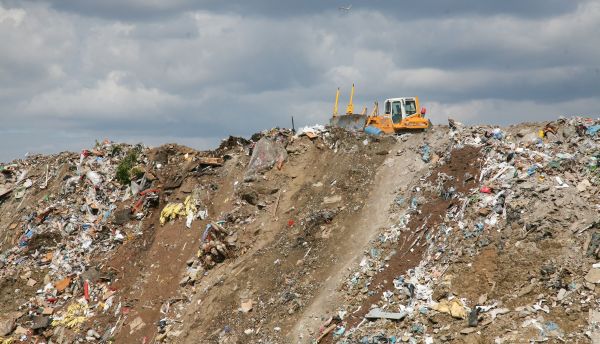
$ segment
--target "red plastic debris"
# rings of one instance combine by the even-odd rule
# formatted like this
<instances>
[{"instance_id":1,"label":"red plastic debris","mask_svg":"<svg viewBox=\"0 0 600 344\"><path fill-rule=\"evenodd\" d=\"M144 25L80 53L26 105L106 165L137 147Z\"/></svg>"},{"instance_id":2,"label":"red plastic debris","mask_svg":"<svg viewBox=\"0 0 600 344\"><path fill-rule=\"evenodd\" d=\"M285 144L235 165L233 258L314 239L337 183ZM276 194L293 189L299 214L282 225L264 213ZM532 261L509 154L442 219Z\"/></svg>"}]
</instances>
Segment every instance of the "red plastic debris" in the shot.
<instances>
[{"instance_id":1,"label":"red plastic debris","mask_svg":"<svg viewBox=\"0 0 600 344\"><path fill-rule=\"evenodd\" d=\"M287 223L288 227L293 227L295 223L296 222L292 219L289 219Z\"/></svg>"},{"instance_id":2,"label":"red plastic debris","mask_svg":"<svg viewBox=\"0 0 600 344\"><path fill-rule=\"evenodd\" d=\"M84 296L86 301L88 301L90 300L89 289L89 282L90 281L86 280L84 282Z\"/></svg>"},{"instance_id":3,"label":"red plastic debris","mask_svg":"<svg viewBox=\"0 0 600 344\"><path fill-rule=\"evenodd\" d=\"M485 193L489 194L493 192L492 191L490 187L486 186L482 186L480 190L481 193Z\"/></svg>"}]
</instances>

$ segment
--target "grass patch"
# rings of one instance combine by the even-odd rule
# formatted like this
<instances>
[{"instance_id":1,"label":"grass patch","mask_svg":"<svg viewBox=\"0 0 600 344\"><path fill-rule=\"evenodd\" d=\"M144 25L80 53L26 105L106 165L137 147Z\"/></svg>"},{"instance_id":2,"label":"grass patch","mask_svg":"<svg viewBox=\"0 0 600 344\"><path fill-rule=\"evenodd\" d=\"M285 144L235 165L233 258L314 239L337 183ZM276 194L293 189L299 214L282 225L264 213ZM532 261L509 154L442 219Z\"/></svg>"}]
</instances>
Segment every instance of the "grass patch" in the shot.
<instances>
[{"instance_id":1,"label":"grass patch","mask_svg":"<svg viewBox=\"0 0 600 344\"><path fill-rule=\"evenodd\" d=\"M138 160L138 152L136 149L132 149L122 160L117 167L116 173L116 177L117 181L124 185L130 185L132 174L136 179L140 174L143 175L144 171L139 168L134 168L134 166Z\"/></svg>"}]
</instances>

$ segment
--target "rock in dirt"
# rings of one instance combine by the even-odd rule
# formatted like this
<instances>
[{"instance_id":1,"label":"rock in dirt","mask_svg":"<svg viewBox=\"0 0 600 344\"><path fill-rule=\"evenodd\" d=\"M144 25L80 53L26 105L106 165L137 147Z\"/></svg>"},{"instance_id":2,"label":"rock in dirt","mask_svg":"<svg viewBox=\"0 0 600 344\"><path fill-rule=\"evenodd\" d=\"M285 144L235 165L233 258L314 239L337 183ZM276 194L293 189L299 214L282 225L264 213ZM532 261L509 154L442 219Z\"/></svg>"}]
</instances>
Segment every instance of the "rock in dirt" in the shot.
<instances>
[{"instance_id":1,"label":"rock in dirt","mask_svg":"<svg viewBox=\"0 0 600 344\"><path fill-rule=\"evenodd\" d=\"M600 344L600 312L596 310L590 309L588 313L588 324L591 329L590 334L590 338L593 344Z\"/></svg>"},{"instance_id":2,"label":"rock in dirt","mask_svg":"<svg viewBox=\"0 0 600 344\"><path fill-rule=\"evenodd\" d=\"M246 173L246 178L256 174L270 170L276 164L285 162L287 158L287 152L283 144L272 140L266 137L262 137L256 144L253 151Z\"/></svg>"},{"instance_id":3,"label":"rock in dirt","mask_svg":"<svg viewBox=\"0 0 600 344\"><path fill-rule=\"evenodd\" d=\"M253 190L245 190L241 195L241 199L252 205L257 205L259 201L259 196L257 192Z\"/></svg>"},{"instance_id":4,"label":"rock in dirt","mask_svg":"<svg viewBox=\"0 0 600 344\"><path fill-rule=\"evenodd\" d=\"M597 284L600 283L600 269L596 268L593 268L589 270L585 277L585 280L591 283Z\"/></svg>"},{"instance_id":5,"label":"rock in dirt","mask_svg":"<svg viewBox=\"0 0 600 344\"><path fill-rule=\"evenodd\" d=\"M370 310L368 314L365 315L365 318L370 319L383 319L396 320L400 320L404 319L407 315L407 313L405 312L385 312L378 308L375 308Z\"/></svg>"},{"instance_id":6,"label":"rock in dirt","mask_svg":"<svg viewBox=\"0 0 600 344\"><path fill-rule=\"evenodd\" d=\"M326 205L329 204L337 203L341 201L342 199L341 195L334 195L336 196L325 197L322 203Z\"/></svg>"},{"instance_id":7,"label":"rock in dirt","mask_svg":"<svg viewBox=\"0 0 600 344\"><path fill-rule=\"evenodd\" d=\"M517 297L521 297L526 295L532 292L535 286L532 284L530 284L524 287L517 293Z\"/></svg>"},{"instance_id":8,"label":"rock in dirt","mask_svg":"<svg viewBox=\"0 0 600 344\"><path fill-rule=\"evenodd\" d=\"M578 183L576 187L579 192L585 192L588 188L592 186L592 184L588 181L590 180L585 179L584 180L579 183Z\"/></svg>"},{"instance_id":9,"label":"rock in dirt","mask_svg":"<svg viewBox=\"0 0 600 344\"><path fill-rule=\"evenodd\" d=\"M38 329L43 329L47 328L50 324L50 317L46 316L36 316L32 318L33 322L33 325L32 323L31 329L35 330Z\"/></svg>"},{"instance_id":10,"label":"rock in dirt","mask_svg":"<svg viewBox=\"0 0 600 344\"><path fill-rule=\"evenodd\" d=\"M13 332L16 327L16 319L17 315L14 313L9 313L11 314L1 315L0 318L0 337L3 337L8 335Z\"/></svg>"},{"instance_id":11,"label":"rock in dirt","mask_svg":"<svg viewBox=\"0 0 600 344\"><path fill-rule=\"evenodd\" d=\"M126 208L115 211L112 219L112 223L116 225L122 225L126 223L132 218L131 213L131 209L127 208Z\"/></svg>"},{"instance_id":12,"label":"rock in dirt","mask_svg":"<svg viewBox=\"0 0 600 344\"><path fill-rule=\"evenodd\" d=\"M466 335L474 332L478 330L477 329L472 327L468 327L463 329L460 331L461 334Z\"/></svg>"},{"instance_id":13,"label":"rock in dirt","mask_svg":"<svg viewBox=\"0 0 600 344\"><path fill-rule=\"evenodd\" d=\"M253 300L251 299L246 300L242 301L241 305L241 309L243 313L247 313L251 311L253 307Z\"/></svg>"}]
</instances>

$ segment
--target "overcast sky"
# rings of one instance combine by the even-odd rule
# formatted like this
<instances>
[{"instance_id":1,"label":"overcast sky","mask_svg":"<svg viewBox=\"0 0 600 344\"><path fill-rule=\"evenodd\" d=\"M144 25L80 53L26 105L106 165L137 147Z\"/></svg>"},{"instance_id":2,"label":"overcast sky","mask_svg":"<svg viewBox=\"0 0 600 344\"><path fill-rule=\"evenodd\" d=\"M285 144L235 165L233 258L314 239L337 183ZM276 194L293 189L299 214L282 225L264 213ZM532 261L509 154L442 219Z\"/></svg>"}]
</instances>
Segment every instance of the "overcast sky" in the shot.
<instances>
[{"instance_id":1,"label":"overcast sky","mask_svg":"<svg viewBox=\"0 0 600 344\"><path fill-rule=\"evenodd\" d=\"M47 153L91 147L97 138L152 145L175 141L199 149L211 148L229 134L244 136L276 126L290 127L292 114L299 125L328 122L337 86L342 88L341 104L345 104L351 84L356 83L355 109L392 97L418 95L434 123L445 123L447 115L466 123L508 123L552 119L561 115L584 114L597 116L600 105L600 1L551 0L357 1L321 0L295 1L269 0L104 0L20 1L0 0L0 162L22 157L25 153ZM350 11L338 9L352 4Z\"/></svg>"}]
</instances>

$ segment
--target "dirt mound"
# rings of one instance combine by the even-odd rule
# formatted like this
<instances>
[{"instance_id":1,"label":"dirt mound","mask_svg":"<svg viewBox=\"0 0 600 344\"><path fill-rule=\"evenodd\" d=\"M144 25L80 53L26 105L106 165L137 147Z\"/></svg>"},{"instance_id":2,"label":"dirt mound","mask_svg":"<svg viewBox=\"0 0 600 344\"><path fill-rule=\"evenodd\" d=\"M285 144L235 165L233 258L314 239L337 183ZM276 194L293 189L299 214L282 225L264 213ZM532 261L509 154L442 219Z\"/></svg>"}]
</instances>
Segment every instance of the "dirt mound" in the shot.
<instances>
[{"instance_id":1,"label":"dirt mound","mask_svg":"<svg viewBox=\"0 0 600 344\"><path fill-rule=\"evenodd\" d=\"M506 343L540 341L586 342L599 336L596 283L600 281L600 268L593 267L600 250L598 176L599 140L595 121L577 118L542 124L530 123L506 128L480 127L436 127L426 133L381 137L321 127L295 134L286 129L271 129L249 139L229 137L214 151L198 151L174 144L152 148L103 142L81 152L32 157L0 165L0 342L232 343L245 342L281 343L478 342Z\"/></svg>"}]
</instances>

